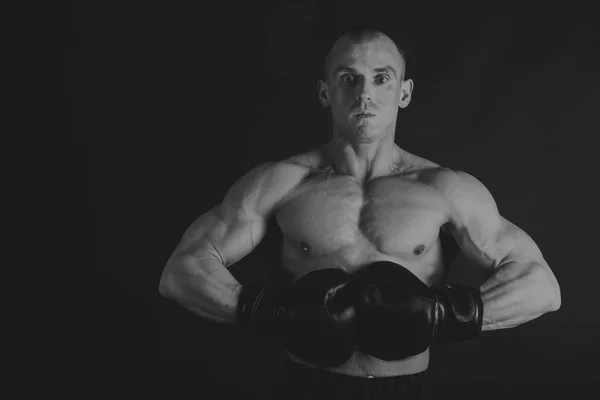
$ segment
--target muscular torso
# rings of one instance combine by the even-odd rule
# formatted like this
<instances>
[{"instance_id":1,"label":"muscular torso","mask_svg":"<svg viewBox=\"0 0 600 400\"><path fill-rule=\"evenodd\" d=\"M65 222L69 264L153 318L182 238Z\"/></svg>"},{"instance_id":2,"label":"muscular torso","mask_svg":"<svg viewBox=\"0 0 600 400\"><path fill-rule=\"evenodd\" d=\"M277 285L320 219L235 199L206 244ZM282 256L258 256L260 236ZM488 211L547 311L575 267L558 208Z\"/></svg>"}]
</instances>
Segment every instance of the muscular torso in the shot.
<instances>
[{"instance_id":1,"label":"muscular torso","mask_svg":"<svg viewBox=\"0 0 600 400\"><path fill-rule=\"evenodd\" d=\"M326 268L340 268L351 273L375 261L387 260L403 265L429 286L438 285L444 272L439 236L440 230L448 220L447 203L434 184L440 168L432 163L414 156L412 164L390 174L365 182L358 182L351 176L337 174L331 167L309 166L310 172L301 183L278 206L275 216L283 234L282 260L284 267L295 280L311 271ZM383 361L357 351L347 364L329 370L350 375L363 376L392 376L417 373L427 369L429 358L428 351L404 360L392 362ZM305 363L289 355L296 362Z\"/></svg>"}]
</instances>

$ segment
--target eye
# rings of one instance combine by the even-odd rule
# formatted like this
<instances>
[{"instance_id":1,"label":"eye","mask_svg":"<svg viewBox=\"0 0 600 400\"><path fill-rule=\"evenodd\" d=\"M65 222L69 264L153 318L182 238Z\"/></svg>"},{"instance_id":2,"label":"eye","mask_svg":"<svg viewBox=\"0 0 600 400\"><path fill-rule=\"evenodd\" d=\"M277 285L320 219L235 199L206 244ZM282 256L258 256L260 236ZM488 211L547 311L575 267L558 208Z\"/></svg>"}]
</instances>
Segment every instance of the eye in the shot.
<instances>
[{"instance_id":1,"label":"eye","mask_svg":"<svg viewBox=\"0 0 600 400\"><path fill-rule=\"evenodd\" d=\"M389 77L385 75L380 75L376 77L376 81L381 84L386 83L388 80L389 82Z\"/></svg>"},{"instance_id":2,"label":"eye","mask_svg":"<svg viewBox=\"0 0 600 400\"><path fill-rule=\"evenodd\" d=\"M346 74L341 77L342 81L343 82L347 84L351 84L355 82L355 77L349 74Z\"/></svg>"}]
</instances>

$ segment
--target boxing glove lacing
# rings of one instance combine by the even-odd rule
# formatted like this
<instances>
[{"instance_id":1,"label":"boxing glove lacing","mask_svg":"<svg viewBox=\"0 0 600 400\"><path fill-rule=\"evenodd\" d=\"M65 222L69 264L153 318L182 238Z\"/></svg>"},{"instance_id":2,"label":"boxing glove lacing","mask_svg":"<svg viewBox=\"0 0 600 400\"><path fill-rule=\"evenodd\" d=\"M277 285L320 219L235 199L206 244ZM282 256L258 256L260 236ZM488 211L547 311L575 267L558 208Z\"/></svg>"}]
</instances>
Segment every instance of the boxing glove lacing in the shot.
<instances>
[{"instance_id":1,"label":"boxing glove lacing","mask_svg":"<svg viewBox=\"0 0 600 400\"><path fill-rule=\"evenodd\" d=\"M475 316L476 311L474 305L475 305L475 301L473 297L471 292L467 290L466 292L469 298L470 312L467 316L462 315L457 309L453 298L449 295L450 301L450 305L454 315L458 321L463 323L471 321ZM457 290L450 285L446 285L446 288L450 290Z\"/></svg>"}]
</instances>

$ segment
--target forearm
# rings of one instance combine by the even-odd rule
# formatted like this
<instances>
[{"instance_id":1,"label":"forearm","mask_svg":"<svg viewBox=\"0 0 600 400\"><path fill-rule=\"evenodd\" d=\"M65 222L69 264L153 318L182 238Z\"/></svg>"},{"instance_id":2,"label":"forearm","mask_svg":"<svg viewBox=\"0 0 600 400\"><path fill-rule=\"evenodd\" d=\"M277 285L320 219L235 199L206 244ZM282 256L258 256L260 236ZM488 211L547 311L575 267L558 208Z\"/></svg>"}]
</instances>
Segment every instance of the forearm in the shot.
<instances>
[{"instance_id":1,"label":"forearm","mask_svg":"<svg viewBox=\"0 0 600 400\"><path fill-rule=\"evenodd\" d=\"M558 309L560 298L558 288L548 267L538 263L532 262L526 264L514 262L509 262L499 267L497 271L481 286L484 312L482 330L491 330L509 328L522 324L538 317L547 312Z\"/></svg>"},{"instance_id":2,"label":"forearm","mask_svg":"<svg viewBox=\"0 0 600 400\"><path fill-rule=\"evenodd\" d=\"M235 322L237 299L241 287L239 283L217 258L207 253L197 252L196 254L174 255L165 268L160 283L160 292L163 296L172 298L189 310L200 316L216 322L229 323Z\"/></svg>"}]
</instances>

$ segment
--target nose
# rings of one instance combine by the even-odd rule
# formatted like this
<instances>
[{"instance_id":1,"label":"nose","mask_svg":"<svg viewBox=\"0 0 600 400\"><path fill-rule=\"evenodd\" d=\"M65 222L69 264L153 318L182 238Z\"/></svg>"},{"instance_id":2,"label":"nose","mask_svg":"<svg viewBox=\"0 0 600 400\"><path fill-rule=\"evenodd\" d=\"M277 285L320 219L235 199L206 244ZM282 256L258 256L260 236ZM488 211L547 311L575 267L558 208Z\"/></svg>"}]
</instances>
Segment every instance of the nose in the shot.
<instances>
[{"instance_id":1,"label":"nose","mask_svg":"<svg viewBox=\"0 0 600 400\"><path fill-rule=\"evenodd\" d=\"M372 98L372 86L367 80L363 80L361 84L359 85L358 86L358 91L357 100L365 101L368 100L370 101Z\"/></svg>"}]
</instances>

